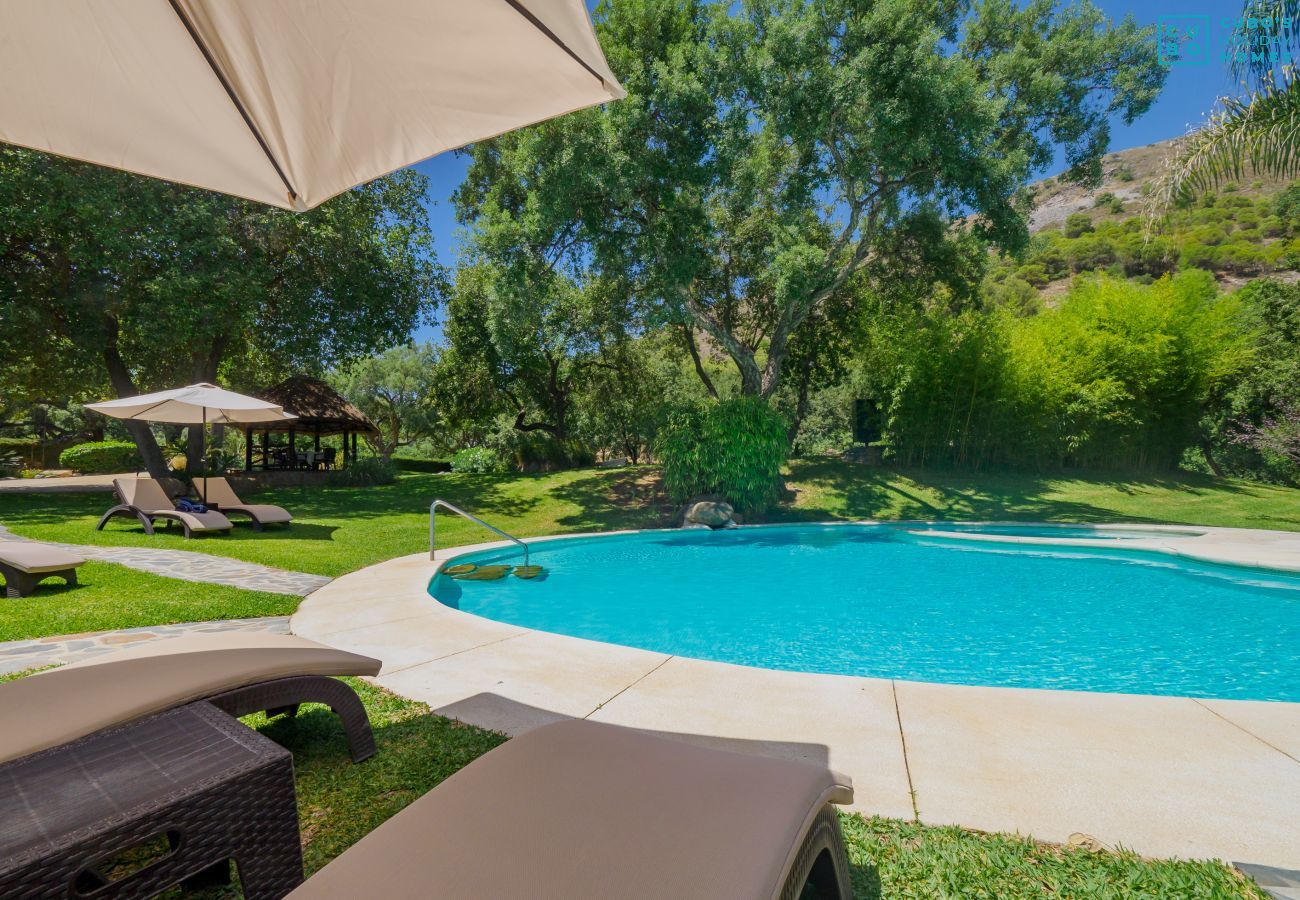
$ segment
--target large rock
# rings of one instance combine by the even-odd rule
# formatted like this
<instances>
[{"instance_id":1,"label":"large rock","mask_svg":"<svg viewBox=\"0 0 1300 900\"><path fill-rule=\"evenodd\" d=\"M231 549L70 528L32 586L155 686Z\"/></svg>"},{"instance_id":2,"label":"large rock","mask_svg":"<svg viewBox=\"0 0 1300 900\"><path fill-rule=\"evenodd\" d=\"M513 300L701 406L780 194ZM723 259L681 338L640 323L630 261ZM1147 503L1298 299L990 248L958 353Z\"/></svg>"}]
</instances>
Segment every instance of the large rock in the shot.
<instances>
[{"instance_id":1,"label":"large rock","mask_svg":"<svg viewBox=\"0 0 1300 900\"><path fill-rule=\"evenodd\" d=\"M689 505L684 518L684 525L706 526L715 529L731 527L735 524L733 520L734 509L728 502L713 500L701 500Z\"/></svg>"}]
</instances>

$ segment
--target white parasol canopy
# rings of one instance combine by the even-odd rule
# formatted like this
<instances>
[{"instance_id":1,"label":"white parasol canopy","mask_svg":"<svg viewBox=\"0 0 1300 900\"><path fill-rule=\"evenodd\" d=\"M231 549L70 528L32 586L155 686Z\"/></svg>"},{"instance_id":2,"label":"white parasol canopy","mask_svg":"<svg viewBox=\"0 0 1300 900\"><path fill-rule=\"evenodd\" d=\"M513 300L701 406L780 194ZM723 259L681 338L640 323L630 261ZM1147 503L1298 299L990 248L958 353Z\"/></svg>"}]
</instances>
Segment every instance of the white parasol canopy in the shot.
<instances>
[{"instance_id":1,"label":"white parasol canopy","mask_svg":"<svg viewBox=\"0 0 1300 900\"><path fill-rule=\"evenodd\" d=\"M281 406L223 389L211 384L201 383L186 387L86 405L87 408L114 418L130 419L169 424L198 425L237 423L246 424L296 419L295 415L284 412Z\"/></svg>"},{"instance_id":2,"label":"white parasol canopy","mask_svg":"<svg viewBox=\"0 0 1300 900\"><path fill-rule=\"evenodd\" d=\"M597 42L582 0L12 0L0 0L0 141L298 210L308 209L349 188L433 155L565 113L625 96Z\"/></svg>"}]
</instances>

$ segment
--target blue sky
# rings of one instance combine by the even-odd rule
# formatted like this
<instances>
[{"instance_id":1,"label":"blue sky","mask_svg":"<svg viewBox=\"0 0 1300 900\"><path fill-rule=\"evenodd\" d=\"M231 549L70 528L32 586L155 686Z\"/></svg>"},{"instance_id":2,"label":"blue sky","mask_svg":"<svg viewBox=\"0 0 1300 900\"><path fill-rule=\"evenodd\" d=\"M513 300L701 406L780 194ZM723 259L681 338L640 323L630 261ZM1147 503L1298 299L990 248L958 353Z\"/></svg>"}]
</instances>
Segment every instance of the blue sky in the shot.
<instances>
[{"instance_id":1,"label":"blue sky","mask_svg":"<svg viewBox=\"0 0 1300 900\"><path fill-rule=\"evenodd\" d=\"M1173 65L1164 91L1150 112L1129 126L1117 120L1113 125L1111 150L1119 150L1139 146L1183 134L1190 126L1202 121L1220 95L1237 92L1224 64L1212 58L1204 64ZM457 228L451 203L451 195L464 177L467 161L450 152L418 164L414 168L430 177L429 212L439 261L450 266L456 261L458 248ZM1118 20L1130 14L1142 25L1154 25L1159 17L1205 16L1210 24L1210 47L1222 47L1223 22L1239 14L1242 6L1240 0L1157 0L1153 4L1131 0L1093 0L1112 18ZM422 341L439 338L439 328L425 326L415 333L416 340ZM1044 175L1056 174L1059 169L1046 171ZM596 5L594 0L588 0L589 7Z\"/></svg>"}]
</instances>

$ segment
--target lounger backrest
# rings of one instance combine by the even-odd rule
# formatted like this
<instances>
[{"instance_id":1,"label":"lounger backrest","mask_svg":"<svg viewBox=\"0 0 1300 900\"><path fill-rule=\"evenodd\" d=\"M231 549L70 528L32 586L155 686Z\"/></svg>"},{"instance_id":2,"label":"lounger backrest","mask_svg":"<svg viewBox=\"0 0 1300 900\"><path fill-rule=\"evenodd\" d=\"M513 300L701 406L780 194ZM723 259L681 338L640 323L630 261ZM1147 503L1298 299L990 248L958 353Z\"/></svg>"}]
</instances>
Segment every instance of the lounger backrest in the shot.
<instances>
[{"instance_id":1,"label":"lounger backrest","mask_svg":"<svg viewBox=\"0 0 1300 900\"><path fill-rule=\"evenodd\" d=\"M279 678L307 675L376 675L381 661L332 648L296 636L229 632L176 637L110 652L84 661L0 684L0 763L90 734L90 733L235 688Z\"/></svg>"},{"instance_id":2,"label":"lounger backrest","mask_svg":"<svg viewBox=\"0 0 1300 900\"><path fill-rule=\"evenodd\" d=\"M243 505L241 500L235 493L225 478L221 477L194 478L194 491L201 497L220 506L238 506Z\"/></svg>"},{"instance_id":3,"label":"lounger backrest","mask_svg":"<svg viewBox=\"0 0 1300 900\"><path fill-rule=\"evenodd\" d=\"M123 503L146 510L172 509L174 505L159 482L151 478L114 479L114 485Z\"/></svg>"}]
</instances>

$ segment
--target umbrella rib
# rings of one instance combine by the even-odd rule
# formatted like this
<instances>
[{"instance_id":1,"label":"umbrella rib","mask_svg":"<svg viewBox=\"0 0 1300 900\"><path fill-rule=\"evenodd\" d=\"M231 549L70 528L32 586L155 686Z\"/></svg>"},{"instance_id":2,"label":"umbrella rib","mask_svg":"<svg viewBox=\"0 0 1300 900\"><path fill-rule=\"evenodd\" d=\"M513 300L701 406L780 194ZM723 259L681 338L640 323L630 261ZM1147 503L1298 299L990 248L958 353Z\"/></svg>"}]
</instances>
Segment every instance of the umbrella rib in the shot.
<instances>
[{"instance_id":1,"label":"umbrella rib","mask_svg":"<svg viewBox=\"0 0 1300 900\"><path fill-rule=\"evenodd\" d=\"M157 408L177 398L168 398L152 404L133 414L127 418L134 420L139 420L140 416Z\"/></svg>"},{"instance_id":2,"label":"umbrella rib","mask_svg":"<svg viewBox=\"0 0 1300 900\"><path fill-rule=\"evenodd\" d=\"M524 6L520 0L504 0L507 3L576 61L603 85L607 86L604 78L577 53L568 46L543 22Z\"/></svg>"},{"instance_id":3,"label":"umbrella rib","mask_svg":"<svg viewBox=\"0 0 1300 900\"><path fill-rule=\"evenodd\" d=\"M190 20L179 6L178 0L169 0L170 5L213 72L288 192L289 200L294 201L298 200L299 196L271 151L267 143L229 81Z\"/></svg>"}]
</instances>

